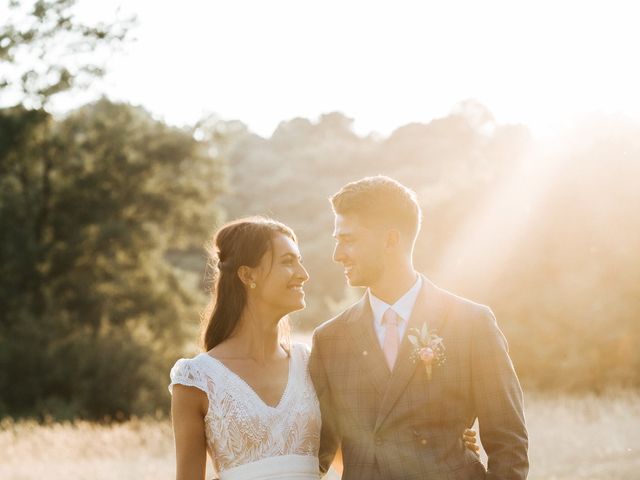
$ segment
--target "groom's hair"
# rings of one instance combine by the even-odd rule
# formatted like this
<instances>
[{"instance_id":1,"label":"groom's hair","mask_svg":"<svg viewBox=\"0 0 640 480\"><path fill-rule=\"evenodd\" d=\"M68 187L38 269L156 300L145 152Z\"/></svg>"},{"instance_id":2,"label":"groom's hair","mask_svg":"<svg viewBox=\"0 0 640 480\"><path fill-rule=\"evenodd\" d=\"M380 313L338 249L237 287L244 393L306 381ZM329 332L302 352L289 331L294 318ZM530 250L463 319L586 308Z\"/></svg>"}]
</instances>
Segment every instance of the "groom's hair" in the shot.
<instances>
[{"instance_id":1,"label":"groom's hair","mask_svg":"<svg viewBox=\"0 0 640 480\"><path fill-rule=\"evenodd\" d=\"M415 192L394 179L381 175L363 178L345 185L330 198L334 213L341 215L353 215L361 219L366 223L375 223L388 227L395 228L406 234L413 243L420 229L422 218L422 214Z\"/></svg>"}]
</instances>

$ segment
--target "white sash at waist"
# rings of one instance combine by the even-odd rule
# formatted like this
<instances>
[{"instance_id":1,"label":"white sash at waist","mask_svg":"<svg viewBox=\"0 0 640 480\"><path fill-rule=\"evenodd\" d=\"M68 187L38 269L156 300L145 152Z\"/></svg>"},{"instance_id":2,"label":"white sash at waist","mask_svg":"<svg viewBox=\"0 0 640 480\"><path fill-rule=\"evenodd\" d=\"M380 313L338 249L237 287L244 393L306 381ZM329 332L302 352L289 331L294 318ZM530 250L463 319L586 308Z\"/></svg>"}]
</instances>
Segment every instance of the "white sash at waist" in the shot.
<instances>
[{"instance_id":1,"label":"white sash at waist","mask_svg":"<svg viewBox=\"0 0 640 480\"><path fill-rule=\"evenodd\" d=\"M242 465L220 472L220 480L269 480L273 479L302 480L317 480L320 478L318 458L314 456L298 455L286 455L282 456L270 457L261 460Z\"/></svg>"}]
</instances>

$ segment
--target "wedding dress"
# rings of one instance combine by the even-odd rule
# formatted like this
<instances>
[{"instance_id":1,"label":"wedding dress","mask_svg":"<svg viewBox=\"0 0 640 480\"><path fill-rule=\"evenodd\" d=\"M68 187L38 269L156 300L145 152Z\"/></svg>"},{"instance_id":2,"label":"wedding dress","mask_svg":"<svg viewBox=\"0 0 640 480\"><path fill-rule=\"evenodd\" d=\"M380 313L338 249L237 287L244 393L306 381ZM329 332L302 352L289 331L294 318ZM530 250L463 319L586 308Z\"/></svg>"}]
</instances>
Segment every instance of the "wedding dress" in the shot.
<instances>
[{"instance_id":1,"label":"wedding dress","mask_svg":"<svg viewBox=\"0 0 640 480\"><path fill-rule=\"evenodd\" d=\"M316 480L320 478L318 459L319 440L321 423L319 405L308 371L309 350L304 344L294 344L291 348L288 381L279 403L273 407L266 404L248 384L219 361L206 353L202 353L191 359L179 359L171 370L169 390L176 384L196 387L207 394L209 405L205 420L206 447L220 480L259 480L276 479L299 480Z\"/></svg>"}]
</instances>

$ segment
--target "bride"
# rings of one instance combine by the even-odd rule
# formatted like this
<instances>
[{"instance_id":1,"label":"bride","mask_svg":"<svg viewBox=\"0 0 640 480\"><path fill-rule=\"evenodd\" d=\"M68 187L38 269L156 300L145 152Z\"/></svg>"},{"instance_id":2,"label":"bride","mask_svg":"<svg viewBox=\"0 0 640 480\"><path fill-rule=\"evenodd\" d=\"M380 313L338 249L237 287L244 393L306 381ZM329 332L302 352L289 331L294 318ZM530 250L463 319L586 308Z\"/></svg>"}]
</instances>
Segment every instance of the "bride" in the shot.
<instances>
[{"instance_id":1,"label":"bride","mask_svg":"<svg viewBox=\"0 0 640 480\"><path fill-rule=\"evenodd\" d=\"M286 315L305 307L303 284L310 278L303 265L294 232L282 223L259 217L233 221L220 229L215 236L215 252L212 259L216 265L217 276L204 333L204 352L191 359L180 359L171 370L172 416L177 458L177 480L204 480L206 468L206 454L210 455L217 476L222 480L263 480L268 479L317 480L320 476L318 454L321 421L318 401L307 368L309 353L307 345L290 343ZM468 449L477 450L475 432L467 431L464 438Z\"/></svg>"}]
</instances>

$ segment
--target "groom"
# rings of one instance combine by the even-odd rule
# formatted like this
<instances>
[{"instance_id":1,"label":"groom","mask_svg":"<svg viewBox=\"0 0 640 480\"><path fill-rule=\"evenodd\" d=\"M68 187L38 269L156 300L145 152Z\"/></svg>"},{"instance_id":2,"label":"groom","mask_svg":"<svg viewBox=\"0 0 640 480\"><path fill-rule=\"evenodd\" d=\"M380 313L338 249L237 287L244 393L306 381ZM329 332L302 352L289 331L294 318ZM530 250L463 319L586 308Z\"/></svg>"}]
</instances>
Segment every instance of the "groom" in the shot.
<instances>
[{"instance_id":1,"label":"groom","mask_svg":"<svg viewBox=\"0 0 640 480\"><path fill-rule=\"evenodd\" d=\"M523 412L522 392L507 350L507 344L490 309L442 290L414 270L412 260L413 248L421 221L421 212L414 192L388 177L376 176L349 183L331 198L335 219L335 261L342 264L350 286L368 287L361 300L314 331L310 370L320 402L322 417L320 460L322 472L329 468L338 448L342 449L344 468L343 479L406 479L488 479L515 480L526 479L528 470L527 437ZM464 445L461 433L478 418L481 441L488 455L488 470Z\"/></svg>"}]
</instances>

